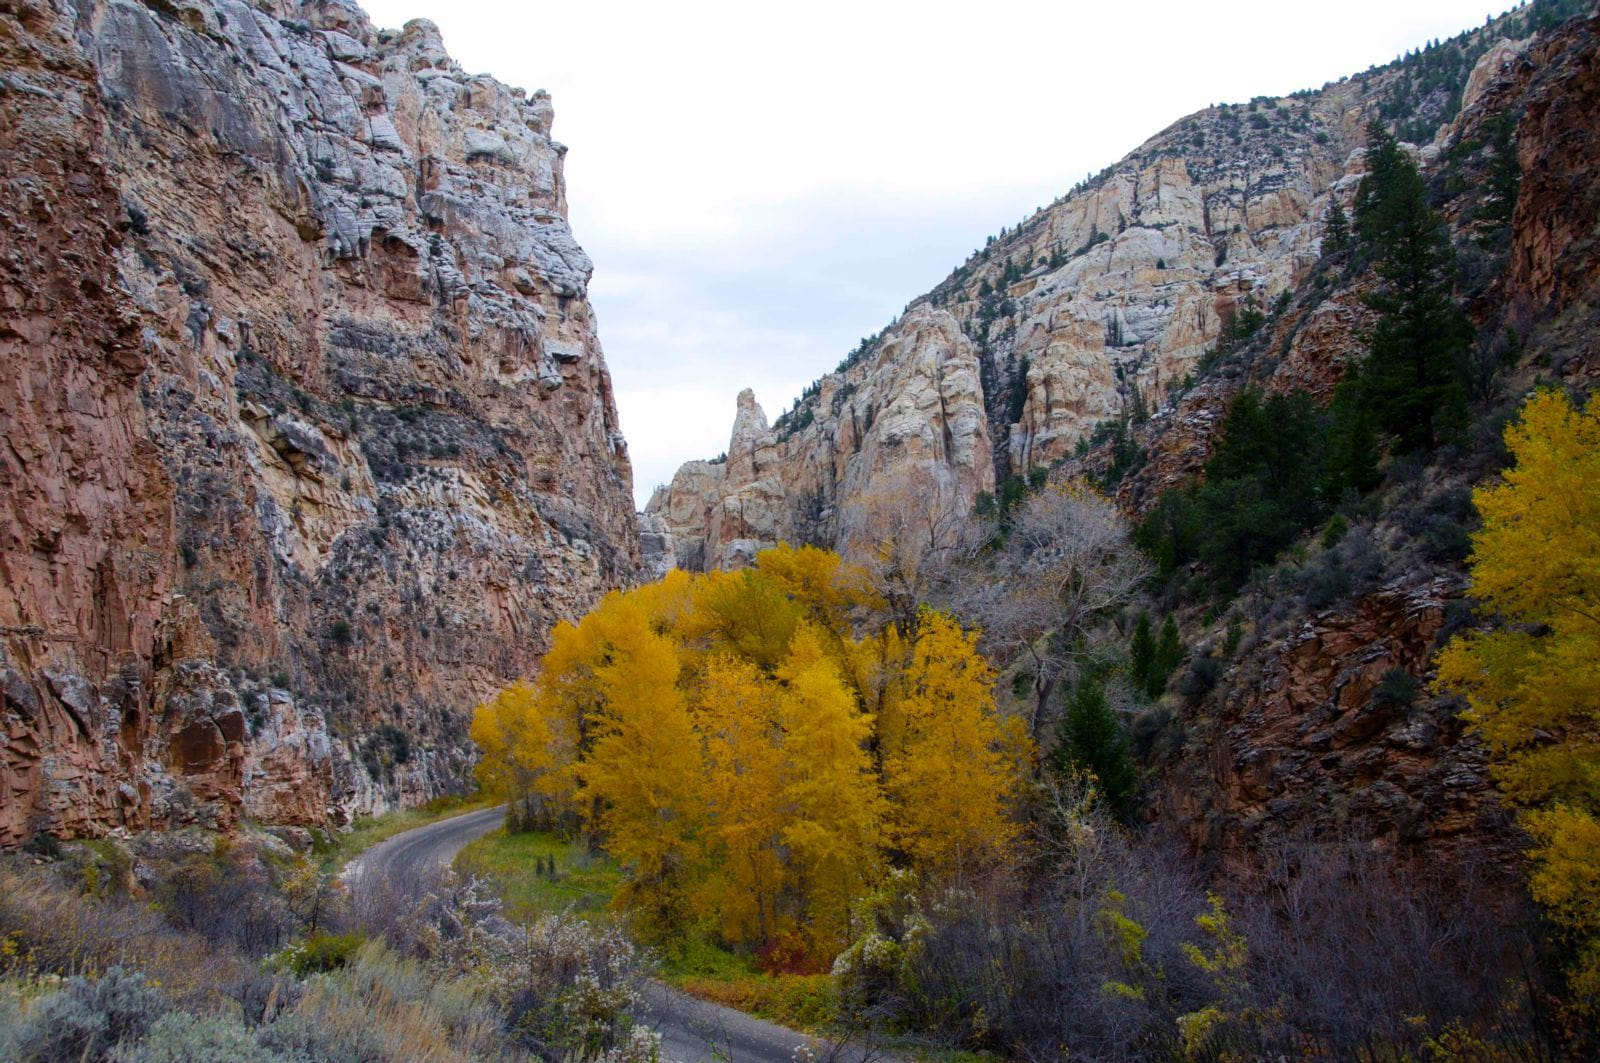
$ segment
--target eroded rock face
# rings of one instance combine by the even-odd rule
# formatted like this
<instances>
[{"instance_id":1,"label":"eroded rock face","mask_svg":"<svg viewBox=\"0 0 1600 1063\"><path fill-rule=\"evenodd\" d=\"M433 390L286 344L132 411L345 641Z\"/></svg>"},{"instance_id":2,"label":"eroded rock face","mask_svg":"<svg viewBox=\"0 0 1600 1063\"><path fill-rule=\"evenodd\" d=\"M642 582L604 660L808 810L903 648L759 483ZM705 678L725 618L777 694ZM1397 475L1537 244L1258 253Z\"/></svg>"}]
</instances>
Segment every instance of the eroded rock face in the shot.
<instances>
[{"instance_id":1,"label":"eroded rock face","mask_svg":"<svg viewBox=\"0 0 1600 1063\"><path fill-rule=\"evenodd\" d=\"M226 826L243 810L264 821L319 825L427 797L458 784L468 759L464 716L486 693L534 665L554 621L581 615L601 592L639 576L629 466L586 288L592 266L567 227L562 146L551 140L551 101L460 70L427 21L385 32L342 0L15 1L1 5L0 62L0 419L9 447L0 460L0 643L4 698L0 839L200 822Z\"/></svg>"},{"instance_id":2,"label":"eroded rock face","mask_svg":"<svg viewBox=\"0 0 1600 1063\"><path fill-rule=\"evenodd\" d=\"M849 368L823 378L812 403L771 426L751 391L740 393L730 444L723 460L689 462L650 500L645 514L671 531L680 565L689 568L735 568L748 564L759 550L783 540L837 546L849 553L862 538L865 506L873 500L931 484L964 513L980 492L994 490L994 470L977 350L952 315L927 305L914 308Z\"/></svg>"},{"instance_id":3,"label":"eroded rock face","mask_svg":"<svg viewBox=\"0 0 1600 1063\"><path fill-rule=\"evenodd\" d=\"M1187 742L1199 750L1168 776L1161 796L1162 814L1183 826L1199 850L1246 867L1288 831L1329 841L1344 835L1367 837L1389 846L1422 845L1441 859L1457 847L1514 866L1521 843L1489 778L1486 752L1470 734L1455 702L1430 697L1426 688L1434 673L1431 661L1448 602L1462 592L1456 581L1441 580L1427 586L1385 589L1345 608L1309 617L1287 636L1246 649L1222 677L1214 714Z\"/></svg>"}]
</instances>

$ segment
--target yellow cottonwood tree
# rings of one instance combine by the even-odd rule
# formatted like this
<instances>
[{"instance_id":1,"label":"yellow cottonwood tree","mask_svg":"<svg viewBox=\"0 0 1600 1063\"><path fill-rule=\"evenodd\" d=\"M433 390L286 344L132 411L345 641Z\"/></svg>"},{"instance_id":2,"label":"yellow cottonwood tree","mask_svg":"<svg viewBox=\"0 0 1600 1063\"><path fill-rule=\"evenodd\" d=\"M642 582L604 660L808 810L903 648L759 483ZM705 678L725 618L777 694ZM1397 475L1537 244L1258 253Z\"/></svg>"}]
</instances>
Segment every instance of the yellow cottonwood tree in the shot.
<instances>
[{"instance_id":1,"label":"yellow cottonwood tree","mask_svg":"<svg viewBox=\"0 0 1600 1063\"><path fill-rule=\"evenodd\" d=\"M564 714L528 682L517 682L507 687L475 711L469 734L484 753L474 771L483 790L523 806L521 814L546 821L571 809L572 783L571 769L576 741Z\"/></svg>"},{"instance_id":2,"label":"yellow cottonwood tree","mask_svg":"<svg viewBox=\"0 0 1600 1063\"><path fill-rule=\"evenodd\" d=\"M603 605L612 650L594 671L603 706L597 716L592 745L578 770L584 799L593 803L608 849L631 873L617 900L642 918L646 932L663 935L688 924L699 914L704 873L708 812L701 782L704 766L685 700L677 685L680 669L676 646L651 628L649 614L635 603L619 597Z\"/></svg>"},{"instance_id":3,"label":"yellow cottonwood tree","mask_svg":"<svg viewBox=\"0 0 1600 1063\"><path fill-rule=\"evenodd\" d=\"M693 615L685 624L685 634L702 640L711 651L730 653L750 660L769 674L781 662L801 617L800 607L790 600L779 586L755 568L738 572L709 572L697 579L693 587Z\"/></svg>"},{"instance_id":4,"label":"yellow cottonwood tree","mask_svg":"<svg viewBox=\"0 0 1600 1063\"><path fill-rule=\"evenodd\" d=\"M1506 622L1496 631L1458 635L1440 655L1439 686L1465 694L1471 717L1491 751L1493 771L1511 800L1527 809L1524 820L1535 840L1531 892L1573 937L1581 957L1571 974L1574 996L1600 1001L1600 402L1578 411L1561 391L1536 391L1504 436L1515 461L1500 484L1479 488L1473 495L1484 525L1473 537L1472 592Z\"/></svg>"},{"instance_id":5,"label":"yellow cottonwood tree","mask_svg":"<svg viewBox=\"0 0 1600 1063\"><path fill-rule=\"evenodd\" d=\"M815 956L829 958L849 941L849 908L877 876L885 806L866 746L871 724L840 677L837 666L826 654L817 631L804 625L796 633L779 677L788 687L779 701L787 771L781 795L789 815L781 836L792 853L793 871L808 917L805 932Z\"/></svg>"},{"instance_id":6,"label":"yellow cottonwood tree","mask_svg":"<svg viewBox=\"0 0 1600 1063\"><path fill-rule=\"evenodd\" d=\"M996 718L993 691L995 672L978 652L974 641L952 617L925 608L920 614L901 710L903 726L884 751L885 786L892 803L891 836L897 846L923 868L950 874L991 861L1015 839L1016 828L1007 811L1018 781L1014 762L1004 753L1005 739Z\"/></svg>"},{"instance_id":7,"label":"yellow cottonwood tree","mask_svg":"<svg viewBox=\"0 0 1600 1063\"><path fill-rule=\"evenodd\" d=\"M724 937L731 941L765 942L783 930L776 904L789 875L780 850L785 817L781 792L784 762L777 708L778 689L753 664L720 654L708 662L694 712L696 728L704 738L706 763L705 790L714 822L712 830L720 872L720 911Z\"/></svg>"},{"instance_id":8,"label":"yellow cottonwood tree","mask_svg":"<svg viewBox=\"0 0 1600 1063\"><path fill-rule=\"evenodd\" d=\"M869 574L859 566L845 563L838 554L811 546L794 547L782 543L759 554L759 571L794 602L801 606L812 621L841 640L852 637L851 612L859 608L881 611L885 607L882 599L871 587Z\"/></svg>"},{"instance_id":9,"label":"yellow cottonwood tree","mask_svg":"<svg viewBox=\"0 0 1600 1063\"><path fill-rule=\"evenodd\" d=\"M910 633L884 607L864 573L824 550L782 547L759 555L756 569L738 573L672 573L654 585L608 594L580 623L558 625L536 681L510 686L481 710L472 731L484 754L479 770L486 786L535 794L581 820L629 873L617 901L637 917L641 931L660 937L685 932L713 915L725 941L773 948L771 955L823 965L851 938L850 912L893 858L919 872L947 874L988 858L1016 834L1005 813L1026 767L1024 732L996 718L991 671L955 621L931 613Z\"/></svg>"}]
</instances>

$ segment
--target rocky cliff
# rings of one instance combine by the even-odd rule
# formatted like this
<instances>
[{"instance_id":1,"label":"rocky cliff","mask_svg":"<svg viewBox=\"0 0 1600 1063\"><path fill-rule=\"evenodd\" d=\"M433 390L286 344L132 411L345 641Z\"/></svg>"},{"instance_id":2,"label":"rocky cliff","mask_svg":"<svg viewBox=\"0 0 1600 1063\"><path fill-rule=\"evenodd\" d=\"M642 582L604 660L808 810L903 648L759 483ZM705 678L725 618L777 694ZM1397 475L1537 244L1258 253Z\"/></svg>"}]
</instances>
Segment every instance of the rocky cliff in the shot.
<instances>
[{"instance_id":1,"label":"rocky cliff","mask_svg":"<svg viewBox=\"0 0 1600 1063\"><path fill-rule=\"evenodd\" d=\"M1352 831L1398 849L1407 845L1446 859L1516 868L1526 844L1489 780L1485 752L1462 718L1460 701L1429 695L1436 651L1453 632L1473 622L1463 565L1472 521L1470 487L1499 468L1495 453L1474 460L1471 444L1430 464L1391 465L1379 512L1356 543L1318 544L1263 578L1233 606L1248 635L1236 655L1224 651L1224 623L1208 624L1195 640L1216 687L1194 693L1181 715L1187 749L1167 770L1158 804L1199 846L1225 860L1258 851L1286 828L1326 837ZM1461 289L1478 327L1478 349L1499 361L1501 401L1485 399L1492 420L1478 427L1480 440L1491 440L1535 383L1557 384L1582 396L1600 389L1600 246L1599 146L1591 133L1600 115L1600 14L1591 14L1531 39L1490 50L1474 69L1460 114L1441 131L1432 195L1454 230L1462 259ZM1298 291L1238 365L1208 380L1134 433L1150 459L1120 486L1121 498L1136 509L1201 467L1228 399L1246 382L1285 392L1298 385L1322 396L1364 346L1360 278L1320 300L1317 287ZM1509 223L1499 237L1484 231L1484 152L1500 115L1515 117L1515 146L1521 177ZM1096 451L1065 467L1068 474L1104 471L1110 456ZM1351 591L1324 603L1327 578Z\"/></svg>"},{"instance_id":2,"label":"rocky cliff","mask_svg":"<svg viewBox=\"0 0 1600 1063\"><path fill-rule=\"evenodd\" d=\"M1526 12L1467 33L1443 47L1313 90L1205 109L1182 119L1052 204L1000 233L930 292L913 300L904 315L811 387L776 424L769 459L755 478L731 461L742 442L737 427L726 467L691 461L646 507L673 533L684 565L738 565L757 546L785 539L848 544L848 515L872 484L905 477L929 459L928 447L883 447L864 465L856 455L877 416L894 406L900 413L893 435L941 438L949 405L924 400L950 390L900 366L961 349L959 409L984 411L968 454L976 463L987 449L993 472L944 461L965 499L1012 475L1060 462L1091 440L1096 428L1180 403L1203 357L1241 314L1265 313L1307 277L1319 258L1325 219L1334 199L1348 209L1364 169L1363 128L1371 116L1395 120L1425 165L1435 164L1460 115L1472 111L1511 68L1528 63L1532 22ZM1316 365L1343 358L1349 337L1368 320L1358 298L1329 302L1293 338ZM930 416L914 426L906 420L920 409Z\"/></svg>"},{"instance_id":3,"label":"rocky cliff","mask_svg":"<svg viewBox=\"0 0 1600 1063\"><path fill-rule=\"evenodd\" d=\"M586 290L592 266L566 225L562 146L551 139L551 101L461 70L427 21L381 31L344 0L0 0L0 500L0 844L44 831L66 834L237 820L324 825L459 786L467 760L465 716L487 691L532 667L555 620L581 614L601 592L638 576L628 460Z\"/></svg>"},{"instance_id":4,"label":"rocky cliff","mask_svg":"<svg viewBox=\"0 0 1600 1063\"><path fill-rule=\"evenodd\" d=\"M912 489L946 496L964 513L980 492L994 489L994 474L978 351L951 314L926 305L910 311L846 368L821 380L800 414L790 413L772 427L749 389L738 397L736 417L727 452L718 460L689 462L649 501L646 517L663 525L675 540L678 563L689 568L738 567L749 562L758 550L784 539L849 548L875 499L889 503Z\"/></svg>"}]
</instances>

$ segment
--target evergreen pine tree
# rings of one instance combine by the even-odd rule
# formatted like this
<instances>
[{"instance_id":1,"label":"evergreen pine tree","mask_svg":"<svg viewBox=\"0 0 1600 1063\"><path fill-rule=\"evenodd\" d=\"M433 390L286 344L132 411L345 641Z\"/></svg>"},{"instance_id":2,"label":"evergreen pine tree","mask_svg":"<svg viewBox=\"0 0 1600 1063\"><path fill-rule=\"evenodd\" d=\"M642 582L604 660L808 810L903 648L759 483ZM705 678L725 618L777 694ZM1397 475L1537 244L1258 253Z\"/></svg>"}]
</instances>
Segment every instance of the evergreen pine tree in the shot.
<instances>
[{"instance_id":1,"label":"evergreen pine tree","mask_svg":"<svg viewBox=\"0 0 1600 1063\"><path fill-rule=\"evenodd\" d=\"M1337 506L1348 492L1361 495L1373 489L1381 479L1378 467L1378 447L1372 414L1363 402L1359 380L1353 377L1339 384L1329 410L1330 416L1327 438L1323 494L1328 504Z\"/></svg>"},{"instance_id":2,"label":"evergreen pine tree","mask_svg":"<svg viewBox=\"0 0 1600 1063\"><path fill-rule=\"evenodd\" d=\"M1333 197L1326 218L1322 247L1324 255L1336 255L1342 253L1349 245L1351 232L1348 217L1339 199Z\"/></svg>"},{"instance_id":3,"label":"evergreen pine tree","mask_svg":"<svg viewBox=\"0 0 1600 1063\"><path fill-rule=\"evenodd\" d=\"M1170 613L1164 620L1159 641L1156 648L1154 667L1151 674L1149 692L1152 699L1157 698L1163 693L1169 678L1176 669L1182 658L1183 651L1176 623Z\"/></svg>"},{"instance_id":4,"label":"evergreen pine tree","mask_svg":"<svg viewBox=\"0 0 1600 1063\"><path fill-rule=\"evenodd\" d=\"M1077 684L1067 712L1058 726L1058 746L1054 756L1055 767L1060 773L1085 772L1094 775L1100 794L1119 817L1128 818L1132 811L1132 803L1138 787L1138 778L1128 752L1126 736L1107 702L1102 681L1096 676L1085 673Z\"/></svg>"},{"instance_id":5,"label":"evergreen pine tree","mask_svg":"<svg viewBox=\"0 0 1600 1063\"><path fill-rule=\"evenodd\" d=\"M1492 152L1486 176L1486 187L1491 197L1481 211L1482 218L1498 227L1510 225L1519 191L1521 172L1516 140L1517 117L1509 107L1488 123L1489 129L1488 144Z\"/></svg>"},{"instance_id":6,"label":"evergreen pine tree","mask_svg":"<svg viewBox=\"0 0 1600 1063\"><path fill-rule=\"evenodd\" d=\"M1382 287L1368 302L1381 315L1371 337L1371 355L1362 374L1367 397L1380 425L1395 436L1400 451L1429 450L1463 418L1464 399L1459 369L1471 339L1470 326L1450 296L1456 260L1443 221L1428 207L1423 177L1380 123L1369 124L1368 172L1358 195L1357 230L1376 252Z\"/></svg>"},{"instance_id":7,"label":"evergreen pine tree","mask_svg":"<svg viewBox=\"0 0 1600 1063\"><path fill-rule=\"evenodd\" d=\"M1148 614L1140 613L1129 647L1128 676L1131 684L1141 692L1149 688L1150 678L1156 655L1156 646Z\"/></svg>"}]
</instances>

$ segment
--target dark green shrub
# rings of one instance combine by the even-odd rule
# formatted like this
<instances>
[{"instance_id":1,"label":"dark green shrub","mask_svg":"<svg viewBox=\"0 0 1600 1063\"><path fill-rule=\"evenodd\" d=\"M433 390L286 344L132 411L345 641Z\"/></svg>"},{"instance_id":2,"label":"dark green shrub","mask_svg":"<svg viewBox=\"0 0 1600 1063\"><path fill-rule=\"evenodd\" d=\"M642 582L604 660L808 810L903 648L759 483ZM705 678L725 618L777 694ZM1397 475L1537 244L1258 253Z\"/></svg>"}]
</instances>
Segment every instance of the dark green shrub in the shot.
<instances>
[{"instance_id":1,"label":"dark green shrub","mask_svg":"<svg viewBox=\"0 0 1600 1063\"><path fill-rule=\"evenodd\" d=\"M290 947L284 954L284 964L298 976L302 977L314 973L323 973L343 967L365 941L364 935L356 932L342 934L314 933L303 941Z\"/></svg>"},{"instance_id":2,"label":"dark green shrub","mask_svg":"<svg viewBox=\"0 0 1600 1063\"><path fill-rule=\"evenodd\" d=\"M1409 709L1415 702L1420 690L1420 682L1403 668L1395 667L1386 671L1372 696L1373 704L1398 707L1403 710Z\"/></svg>"},{"instance_id":3,"label":"dark green shrub","mask_svg":"<svg viewBox=\"0 0 1600 1063\"><path fill-rule=\"evenodd\" d=\"M1057 727L1058 745L1053 758L1055 769L1063 775L1092 774L1097 789L1108 805L1120 818L1131 818L1139 779L1129 756L1127 739L1118 720L1108 704L1103 683L1098 676L1084 674L1075 686L1071 703Z\"/></svg>"}]
</instances>

